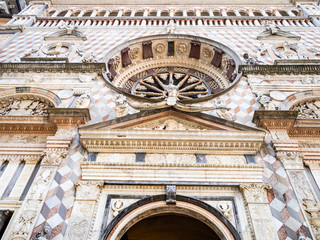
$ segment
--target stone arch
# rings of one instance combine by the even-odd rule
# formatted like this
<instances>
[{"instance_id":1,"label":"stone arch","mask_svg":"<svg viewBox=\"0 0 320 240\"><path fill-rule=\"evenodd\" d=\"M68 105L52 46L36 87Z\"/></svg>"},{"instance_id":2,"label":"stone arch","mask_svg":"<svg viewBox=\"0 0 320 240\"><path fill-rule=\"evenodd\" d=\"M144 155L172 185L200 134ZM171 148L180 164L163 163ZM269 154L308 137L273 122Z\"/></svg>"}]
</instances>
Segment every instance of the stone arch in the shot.
<instances>
[{"instance_id":1,"label":"stone arch","mask_svg":"<svg viewBox=\"0 0 320 240\"><path fill-rule=\"evenodd\" d=\"M0 102L1 110L0 115L13 115L17 116L22 115L28 115L43 116L47 115L47 108L55 108L61 103L61 99L57 95L50 91L43 89L39 88L27 87L19 87L15 88L11 88L5 90L0 93Z\"/></svg>"},{"instance_id":2,"label":"stone arch","mask_svg":"<svg viewBox=\"0 0 320 240\"><path fill-rule=\"evenodd\" d=\"M296 104L303 101L308 100L320 98L320 94L319 91L311 90L307 90L309 91L305 91L292 94L287 97L281 104L279 108L279 110L289 110Z\"/></svg>"},{"instance_id":3,"label":"stone arch","mask_svg":"<svg viewBox=\"0 0 320 240\"><path fill-rule=\"evenodd\" d=\"M242 74L238 72L238 67L241 63L241 59L233 50L221 43L210 39L196 36L177 34L165 34L161 35L153 35L131 40L117 46L105 55L104 60L107 64L107 73L103 75L107 84L114 90L129 97L144 101L146 98L135 92L138 82L152 75L171 72L180 74L183 73L196 78L203 83L204 95L200 97L193 97L185 98L181 101L187 101L195 103L211 99L227 92L238 82ZM178 77L174 81L176 85L181 79ZM151 99L150 101L156 102L160 99ZM164 82L169 80L162 78Z\"/></svg>"},{"instance_id":4,"label":"stone arch","mask_svg":"<svg viewBox=\"0 0 320 240\"><path fill-rule=\"evenodd\" d=\"M176 204L166 204L166 195L156 195L141 200L131 205L120 212L110 223L105 229L102 229L102 234L100 239L107 240L119 240L133 225L142 220L150 217L165 214L176 214L191 217L200 221L209 227L223 240L239 240L241 239L240 235L230 222L217 210L211 206L199 200L190 197L179 195L176 196Z\"/></svg>"}]
</instances>

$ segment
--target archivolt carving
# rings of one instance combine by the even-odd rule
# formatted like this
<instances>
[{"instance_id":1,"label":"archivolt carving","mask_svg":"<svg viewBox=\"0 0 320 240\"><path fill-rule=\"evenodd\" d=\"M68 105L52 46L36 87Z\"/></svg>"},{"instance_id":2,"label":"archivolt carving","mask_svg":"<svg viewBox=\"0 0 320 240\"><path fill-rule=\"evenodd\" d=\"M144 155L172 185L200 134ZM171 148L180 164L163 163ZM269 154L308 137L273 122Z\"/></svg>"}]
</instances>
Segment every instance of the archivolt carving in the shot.
<instances>
[{"instance_id":1,"label":"archivolt carving","mask_svg":"<svg viewBox=\"0 0 320 240\"><path fill-rule=\"evenodd\" d=\"M115 78L112 82L115 86L123 86L127 80L139 73L145 71L149 69L165 67L169 66L173 66L189 68L197 70L204 73L213 78L219 84L221 88L226 88L230 83L228 79L226 79L225 73L220 69L214 69L205 61L200 59L199 62L192 61L184 59L172 58L169 59L165 56L160 56L155 59L155 57L152 61L149 59L144 59L138 62L130 64L130 68L123 69L118 73L120 73L119 77Z\"/></svg>"},{"instance_id":2,"label":"archivolt carving","mask_svg":"<svg viewBox=\"0 0 320 240\"><path fill-rule=\"evenodd\" d=\"M300 102L291 107L291 110L294 110L299 111L298 118L307 119L319 119L320 117L320 98L316 98L318 99L311 99L303 101Z\"/></svg>"},{"instance_id":3,"label":"archivolt carving","mask_svg":"<svg viewBox=\"0 0 320 240\"><path fill-rule=\"evenodd\" d=\"M169 73L172 72L176 73L178 68L184 68L187 70L179 73L192 74L199 71L204 78L198 76L204 85L203 91L195 91L201 89L187 89L192 92L197 92L193 95L184 95L180 94L181 100L192 100L196 102L202 101L196 98L213 96L231 87L240 76L237 72L237 66L241 62L238 56L230 49L213 41L199 37L195 38L191 36L175 35L171 35L165 36L147 37L125 43L111 50L105 58L108 63L108 72L105 76L106 82L123 92L134 94L141 97L158 100L158 98L163 99L162 92L152 89L155 91L150 90L146 84L136 84L137 81L151 74L159 75L157 69L163 69ZM177 79L181 81L182 79L178 78L174 80L173 85L178 85ZM168 79L158 77L163 80L163 84L167 84ZM157 88L161 90L167 90L163 88ZM159 83L159 80L154 83ZM185 88L185 85L180 87ZM119 63L119 57L121 64Z\"/></svg>"},{"instance_id":4,"label":"archivolt carving","mask_svg":"<svg viewBox=\"0 0 320 240\"><path fill-rule=\"evenodd\" d=\"M0 100L0 115L5 116L3 115L12 116L44 116L48 115L47 112L47 108L51 108L54 107L52 103L45 99L41 97L33 95L19 95L15 96L4 98Z\"/></svg>"}]
</instances>

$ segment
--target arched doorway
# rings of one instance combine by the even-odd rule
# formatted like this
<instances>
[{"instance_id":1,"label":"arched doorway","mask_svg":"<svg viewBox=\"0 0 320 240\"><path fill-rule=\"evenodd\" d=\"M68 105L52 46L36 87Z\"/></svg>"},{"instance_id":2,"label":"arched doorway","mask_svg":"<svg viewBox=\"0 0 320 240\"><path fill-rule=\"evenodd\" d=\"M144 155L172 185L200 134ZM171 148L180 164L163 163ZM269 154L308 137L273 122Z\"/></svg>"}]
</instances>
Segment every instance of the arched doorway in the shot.
<instances>
[{"instance_id":1,"label":"arched doorway","mask_svg":"<svg viewBox=\"0 0 320 240\"><path fill-rule=\"evenodd\" d=\"M110 223L105 229L102 229L102 234L101 239L106 240L142 240L146 239L151 240L165 239L172 240L184 240L209 239L213 240L217 239L226 240L241 240L240 235L230 222L217 210L211 206L199 200L189 197L178 195L176 197L176 204L166 204L166 195L156 195L141 200L131 205L120 212ZM191 238L199 233L198 229L201 229L202 238ZM145 234L146 238L140 238ZM173 235L175 238L168 237Z\"/></svg>"},{"instance_id":2,"label":"arched doorway","mask_svg":"<svg viewBox=\"0 0 320 240\"><path fill-rule=\"evenodd\" d=\"M133 226L122 236L121 240L164 240L162 239L171 240L221 240L216 233L204 223L196 219L192 218L188 216L169 214L171 215L160 215L151 217L144 219L137 223Z\"/></svg>"}]
</instances>

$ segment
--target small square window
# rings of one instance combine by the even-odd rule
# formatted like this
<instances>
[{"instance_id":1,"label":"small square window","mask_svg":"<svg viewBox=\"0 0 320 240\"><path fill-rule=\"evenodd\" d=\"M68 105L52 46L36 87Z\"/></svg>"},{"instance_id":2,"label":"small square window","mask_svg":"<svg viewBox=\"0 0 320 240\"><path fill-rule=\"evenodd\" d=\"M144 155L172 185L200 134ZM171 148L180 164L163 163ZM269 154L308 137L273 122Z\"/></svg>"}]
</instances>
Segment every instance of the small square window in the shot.
<instances>
[{"instance_id":1,"label":"small square window","mask_svg":"<svg viewBox=\"0 0 320 240\"><path fill-rule=\"evenodd\" d=\"M195 154L196 156L196 162L199 163L206 163L206 154L197 153Z\"/></svg>"},{"instance_id":2,"label":"small square window","mask_svg":"<svg viewBox=\"0 0 320 240\"><path fill-rule=\"evenodd\" d=\"M145 162L145 159L146 153L142 152L138 152L137 154L136 152L136 160L134 161L139 162Z\"/></svg>"}]
</instances>

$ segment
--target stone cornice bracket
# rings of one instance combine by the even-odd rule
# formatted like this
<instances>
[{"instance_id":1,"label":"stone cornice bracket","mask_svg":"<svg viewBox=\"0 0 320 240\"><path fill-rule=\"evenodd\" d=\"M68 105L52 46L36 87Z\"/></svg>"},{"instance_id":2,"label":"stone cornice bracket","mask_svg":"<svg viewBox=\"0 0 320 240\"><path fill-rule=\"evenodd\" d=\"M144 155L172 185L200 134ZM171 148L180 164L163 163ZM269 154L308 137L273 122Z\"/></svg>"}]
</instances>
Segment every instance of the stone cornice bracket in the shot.
<instances>
[{"instance_id":1,"label":"stone cornice bracket","mask_svg":"<svg viewBox=\"0 0 320 240\"><path fill-rule=\"evenodd\" d=\"M271 189L270 188L270 186L268 184L264 183L259 184L259 183L244 183L240 184L240 189L244 196L247 204L252 204L252 203L256 204L257 203L266 204L268 203L267 194L267 190Z\"/></svg>"},{"instance_id":2,"label":"stone cornice bracket","mask_svg":"<svg viewBox=\"0 0 320 240\"><path fill-rule=\"evenodd\" d=\"M302 170L304 169L303 164L304 153L292 152L277 152L276 156L278 160L280 160L283 164L286 170Z\"/></svg>"},{"instance_id":3,"label":"stone cornice bracket","mask_svg":"<svg viewBox=\"0 0 320 240\"><path fill-rule=\"evenodd\" d=\"M270 130L286 130L291 128L294 126L296 119L298 115L298 111L290 111L270 110L256 110L254 113L253 122L257 124L258 127L262 127L267 129Z\"/></svg>"},{"instance_id":4,"label":"stone cornice bracket","mask_svg":"<svg viewBox=\"0 0 320 240\"><path fill-rule=\"evenodd\" d=\"M56 124L58 128L61 127L75 127L84 124L91 119L90 116L89 109L85 108L81 109L77 108L51 108L53 109L48 109L49 119L51 121Z\"/></svg>"},{"instance_id":5,"label":"stone cornice bracket","mask_svg":"<svg viewBox=\"0 0 320 240\"><path fill-rule=\"evenodd\" d=\"M75 182L76 192L76 199L78 200L82 200L86 201L91 200L97 200L99 196L104 185L104 182L102 181L80 181L82 180Z\"/></svg>"},{"instance_id":6,"label":"stone cornice bracket","mask_svg":"<svg viewBox=\"0 0 320 240\"><path fill-rule=\"evenodd\" d=\"M58 151L46 151L42 160L41 165L46 166L59 166L63 159L65 159L67 156L67 151L64 150L60 151L56 150Z\"/></svg>"},{"instance_id":7,"label":"stone cornice bracket","mask_svg":"<svg viewBox=\"0 0 320 240\"><path fill-rule=\"evenodd\" d=\"M319 170L320 170L320 161L318 160L306 160L305 159L304 164L310 168L310 169Z\"/></svg>"}]
</instances>

